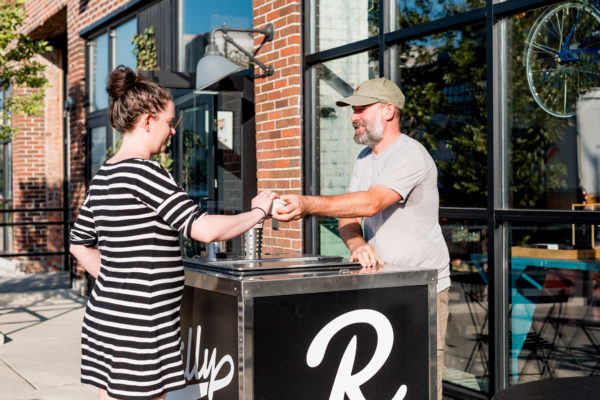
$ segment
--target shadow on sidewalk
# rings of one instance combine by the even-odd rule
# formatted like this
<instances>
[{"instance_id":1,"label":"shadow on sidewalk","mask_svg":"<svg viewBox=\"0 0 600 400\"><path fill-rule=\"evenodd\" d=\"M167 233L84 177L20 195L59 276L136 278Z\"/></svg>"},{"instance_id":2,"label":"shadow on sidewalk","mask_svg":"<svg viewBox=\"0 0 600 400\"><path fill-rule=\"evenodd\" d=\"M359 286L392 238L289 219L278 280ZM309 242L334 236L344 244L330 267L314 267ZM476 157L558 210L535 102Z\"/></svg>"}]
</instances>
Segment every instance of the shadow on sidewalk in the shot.
<instances>
[{"instance_id":1,"label":"shadow on sidewalk","mask_svg":"<svg viewBox=\"0 0 600 400\"><path fill-rule=\"evenodd\" d=\"M32 274L22 275L0 275L0 293L18 293L56 289L69 289L71 285L70 280L69 272L63 271L65 272L52 272Z\"/></svg>"},{"instance_id":2,"label":"shadow on sidewalk","mask_svg":"<svg viewBox=\"0 0 600 400\"><path fill-rule=\"evenodd\" d=\"M75 310L85 307L88 298L79 296L77 292L70 289L69 277L68 273L57 272L59 273L44 273L32 275L0 277L0 344L10 342L11 336L45 322L55 319Z\"/></svg>"}]
</instances>

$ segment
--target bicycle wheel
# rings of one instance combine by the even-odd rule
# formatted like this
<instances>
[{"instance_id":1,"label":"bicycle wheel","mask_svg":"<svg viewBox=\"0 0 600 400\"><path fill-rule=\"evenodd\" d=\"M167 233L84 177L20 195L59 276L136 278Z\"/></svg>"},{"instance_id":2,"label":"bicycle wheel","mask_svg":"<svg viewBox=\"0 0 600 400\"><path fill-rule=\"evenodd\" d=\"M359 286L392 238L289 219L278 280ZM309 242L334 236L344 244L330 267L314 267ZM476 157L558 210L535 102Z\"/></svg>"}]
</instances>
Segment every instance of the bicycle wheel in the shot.
<instances>
[{"instance_id":1,"label":"bicycle wheel","mask_svg":"<svg viewBox=\"0 0 600 400\"><path fill-rule=\"evenodd\" d=\"M557 117L566 118L576 115L577 99L594 87L600 87L600 13L596 7L590 4L572 2L553 7L539 17L532 27L525 45L526 59L526 75L529 88L537 104L548 113Z\"/></svg>"}]
</instances>

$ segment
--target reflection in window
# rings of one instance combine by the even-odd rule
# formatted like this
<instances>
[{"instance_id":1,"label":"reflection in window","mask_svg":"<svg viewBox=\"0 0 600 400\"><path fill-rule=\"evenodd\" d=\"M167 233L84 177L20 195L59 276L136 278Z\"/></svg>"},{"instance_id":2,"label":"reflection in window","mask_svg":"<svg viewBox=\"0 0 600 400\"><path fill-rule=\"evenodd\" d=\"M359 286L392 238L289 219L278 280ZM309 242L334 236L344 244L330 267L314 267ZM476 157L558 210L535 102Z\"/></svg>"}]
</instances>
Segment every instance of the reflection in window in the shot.
<instances>
[{"instance_id":1,"label":"reflection in window","mask_svg":"<svg viewBox=\"0 0 600 400\"><path fill-rule=\"evenodd\" d=\"M594 200L600 190L598 186L599 168L597 161L600 156L597 130L600 123L598 116L600 102L593 96L579 99L580 114L569 118L559 118L550 114L537 104L527 83L524 46L534 22L543 10L520 14L509 19L509 26L512 44L510 62L509 88L510 92L509 113L509 132L511 136L509 144L509 173L510 181L509 206L514 208L571 209L573 204ZM586 146L578 146L578 140Z\"/></svg>"},{"instance_id":2,"label":"reflection in window","mask_svg":"<svg viewBox=\"0 0 600 400\"><path fill-rule=\"evenodd\" d=\"M485 31L482 26L472 26L460 31L451 31L404 43L397 48L400 85L406 96L406 104L403 113L402 132L420 141L431 153L438 167L438 180L440 188L440 205L447 206L485 207L487 202L487 116L486 70L485 35Z\"/></svg>"},{"instance_id":3,"label":"reflection in window","mask_svg":"<svg viewBox=\"0 0 600 400\"><path fill-rule=\"evenodd\" d=\"M320 184L319 191L321 195L331 195L345 193L349 187L354 161L364 146L355 144L350 118L352 111L351 107L339 107L334 104L337 100L351 95L354 89L364 81L377 77L378 67L378 53L374 51L327 62L316 67L318 76L317 89L318 136L320 153L318 169L320 176L319 180ZM321 217L319 221L320 227L321 254L334 255L349 254L337 231L337 219Z\"/></svg>"},{"instance_id":4,"label":"reflection in window","mask_svg":"<svg viewBox=\"0 0 600 400\"><path fill-rule=\"evenodd\" d=\"M379 0L345 1L344 2L327 0L313 0L311 6L311 11L316 21L315 28L316 32L311 35L316 42L312 44L312 52L321 51L379 35ZM343 16L340 14L343 9Z\"/></svg>"},{"instance_id":5,"label":"reflection in window","mask_svg":"<svg viewBox=\"0 0 600 400\"><path fill-rule=\"evenodd\" d=\"M108 96L105 89L109 72L109 63L108 32L89 42L90 82L89 88L90 96L90 112L107 108L109 103Z\"/></svg>"},{"instance_id":6,"label":"reflection in window","mask_svg":"<svg viewBox=\"0 0 600 400\"><path fill-rule=\"evenodd\" d=\"M487 222L474 220L442 220L441 225L451 258L451 285L449 302L450 310L446 338L446 347L444 365L444 380L479 391L488 392L489 375L488 364L489 357L488 334L488 287L489 277L487 251Z\"/></svg>"},{"instance_id":7,"label":"reflection in window","mask_svg":"<svg viewBox=\"0 0 600 400\"><path fill-rule=\"evenodd\" d=\"M108 108L109 100L106 90L107 81L110 71L119 65L124 65L136 70L137 64L136 59L133 53L133 47L132 38L137 32L137 19L133 18L111 30L109 39L109 33L105 33L88 42L89 66L89 97L90 101L89 112L92 112Z\"/></svg>"},{"instance_id":8,"label":"reflection in window","mask_svg":"<svg viewBox=\"0 0 600 400\"><path fill-rule=\"evenodd\" d=\"M208 43L212 30L225 24L229 27L242 28L252 28L252 2L245 0L233 0L217 2L202 2L195 0L180 0L180 19L179 48L183 49L180 53L179 65L181 70L185 72L196 72L196 67L199 60L204 54L205 47ZM223 40L222 36L219 32L216 36L216 40L219 51L231 61L245 68L250 66L249 59L232 45ZM254 40L251 33L239 32L229 32L229 36L245 49L252 53L254 48ZM261 25L256 28L263 28Z\"/></svg>"},{"instance_id":9,"label":"reflection in window","mask_svg":"<svg viewBox=\"0 0 600 400\"><path fill-rule=\"evenodd\" d=\"M8 209L12 208L12 143L11 139L2 139L0 142L0 208ZM3 226L0 230L0 252L12 252L12 243L13 231L12 226ZM0 90L0 117L4 118L0 123L10 125L10 115L2 114L2 111L5 111L5 103L10 94L10 89L5 90ZM9 223L13 222L13 213L0 213L0 223Z\"/></svg>"},{"instance_id":10,"label":"reflection in window","mask_svg":"<svg viewBox=\"0 0 600 400\"><path fill-rule=\"evenodd\" d=\"M119 65L127 66L133 69L137 69L137 62L133 52L134 46L132 42L132 38L137 32L137 19L135 18L115 28L113 37L114 43L114 60L115 60L113 68Z\"/></svg>"},{"instance_id":11,"label":"reflection in window","mask_svg":"<svg viewBox=\"0 0 600 400\"><path fill-rule=\"evenodd\" d=\"M600 348L595 344L600 325L600 270L596 258L598 249L574 247L570 243L577 226L557 224L542 225L526 224L513 224L510 230L511 247L510 278L510 314L509 327L511 331L509 345L511 384L552 377L590 376L600 373Z\"/></svg>"},{"instance_id":12,"label":"reflection in window","mask_svg":"<svg viewBox=\"0 0 600 400\"><path fill-rule=\"evenodd\" d=\"M396 0L396 7L395 11L396 15L396 29L400 29L443 18L449 16L454 15L480 7L485 7L487 1L483 0L446 0L442 1L438 0Z\"/></svg>"},{"instance_id":13,"label":"reflection in window","mask_svg":"<svg viewBox=\"0 0 600 400\"><path fill-rule=\"evenodd\" d=\"M107 142L106 139L107 133L106 126L102 126L91 129L91 149L90 153L91 159L91 176L94 176L106 159Z\"/></svg>"}]
</instances>

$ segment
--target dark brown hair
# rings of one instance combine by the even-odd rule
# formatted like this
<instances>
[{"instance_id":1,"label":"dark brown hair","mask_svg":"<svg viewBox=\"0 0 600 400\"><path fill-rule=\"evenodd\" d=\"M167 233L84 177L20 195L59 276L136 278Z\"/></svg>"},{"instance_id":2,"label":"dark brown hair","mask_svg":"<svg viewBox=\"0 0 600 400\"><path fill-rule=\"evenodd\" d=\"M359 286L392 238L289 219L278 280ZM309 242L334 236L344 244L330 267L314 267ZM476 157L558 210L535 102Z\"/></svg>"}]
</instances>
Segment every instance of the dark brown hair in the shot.
<instances>
[{"instance_id":1,"label":"dark brown hair","mask_svg":"<svg viewBox=\"0 0 600 400\"><path fill-rule=\"evenodd\" d=\"M143 78L127 67L121 65L112 71L109 77L108 85L106 89L110 97L109 114L109 119L112 126L121 133L125 133L132 130L139 116L144 113L148 113L153 116L159 113L165 109L168 103L172 98L169 92L161 85Z\"/></svg>"}]
</instances>

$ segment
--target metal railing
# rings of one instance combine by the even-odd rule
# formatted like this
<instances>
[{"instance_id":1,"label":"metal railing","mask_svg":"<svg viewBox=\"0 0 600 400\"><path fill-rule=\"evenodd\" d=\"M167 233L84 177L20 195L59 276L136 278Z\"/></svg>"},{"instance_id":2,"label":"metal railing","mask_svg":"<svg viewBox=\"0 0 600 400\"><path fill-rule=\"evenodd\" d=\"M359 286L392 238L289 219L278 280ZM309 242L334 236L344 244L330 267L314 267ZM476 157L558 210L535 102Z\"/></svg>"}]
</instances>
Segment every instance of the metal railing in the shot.
<instances>
[{"instance_id":1,"label":"metal railing","mask_svg":"<svg viewBox=\"0 0 600 400\"><path fill-rule=\"evenodd\" d=\"M73 208L63 207L58 208L0 208L0 227L3 239L2 248L0 251L0 258L21 257L27 257L32 258L36 257L57 256L62 256L63 271L68 271L71 284L74 278L74 274L72 258L69 255L68 244L69 246L69 233L72 222L71 219ZM16 227L37 226L54 226L62 225L62 251L35 251L13 252L7 251L7 249L12 249L15 241L14 232L12 228ZM62 213L62 219L49 221L49 217L42 221L24 221L14 222L13 214L20 213L52 213ZM4 205L11 202L5 200ZM11 246L6 245L11 242Z\"/></svg>"}]
</instances>

